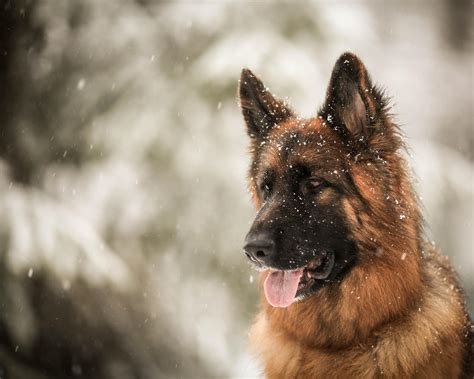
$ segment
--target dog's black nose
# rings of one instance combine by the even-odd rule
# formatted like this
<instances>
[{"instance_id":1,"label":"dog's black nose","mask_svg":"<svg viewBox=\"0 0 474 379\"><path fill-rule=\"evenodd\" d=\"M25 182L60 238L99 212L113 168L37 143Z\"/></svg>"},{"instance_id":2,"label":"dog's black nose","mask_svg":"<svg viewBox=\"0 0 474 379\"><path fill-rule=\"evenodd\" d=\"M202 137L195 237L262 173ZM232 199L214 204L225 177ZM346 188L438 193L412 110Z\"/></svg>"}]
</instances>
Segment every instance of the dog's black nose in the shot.
<instances>
[{"instance_id":1,"label":"dog's black nose","mask_svg":"<svg viewBox=\"0 0 474 379\"><path fill-rule=\"evenodd\" d=\"M257 263L264 264L268 265L271 260L272 260L275 253L275 243L269 234L262 232L255 234L251 233L247 236L245 241L244 252L249 259Z\"/></svg>"}]
</instances>

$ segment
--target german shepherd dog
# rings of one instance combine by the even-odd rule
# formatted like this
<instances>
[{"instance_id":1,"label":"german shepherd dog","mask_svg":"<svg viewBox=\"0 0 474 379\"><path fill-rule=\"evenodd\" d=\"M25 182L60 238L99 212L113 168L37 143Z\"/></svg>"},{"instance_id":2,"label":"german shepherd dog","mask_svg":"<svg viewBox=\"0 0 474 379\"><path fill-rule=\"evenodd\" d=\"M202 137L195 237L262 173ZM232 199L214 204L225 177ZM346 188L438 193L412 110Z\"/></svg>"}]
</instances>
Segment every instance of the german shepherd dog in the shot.
<instances>
[{"instance_id":1,"label":"german shepherd dog","mask_svg":"<svg viewBox=\"0 0 474 379\"><path fill-rule=\"evenodd\" d=\"M252 161L249 174L249 187L258 212L245 241L244 252L255 268L259 270L264 294L260 311L250 333L251 344L262 361L266 376L270 378L449 378L472 377L472 331L463 293L448 260L439 254L433 245L424 242L420 212L401 153L403 146L399 131L390 114L386 97L372 82L362 61L352 53L345 53L336 62L330 81L325 102L316 117L308 119L299 118L283 101L276 99L248 68L242 71L239 87L241 107L251 142Z\"/></svg>"}]
</instances>

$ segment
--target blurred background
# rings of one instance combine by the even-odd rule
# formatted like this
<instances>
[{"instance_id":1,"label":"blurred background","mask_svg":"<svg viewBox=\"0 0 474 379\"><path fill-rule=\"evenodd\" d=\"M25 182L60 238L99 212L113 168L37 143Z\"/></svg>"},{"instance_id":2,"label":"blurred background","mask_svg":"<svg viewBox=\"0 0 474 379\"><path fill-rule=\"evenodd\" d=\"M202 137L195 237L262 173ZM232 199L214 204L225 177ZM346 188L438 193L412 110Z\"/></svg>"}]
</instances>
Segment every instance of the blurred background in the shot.
<instances>
[{"instance_id":1,"label":"blurred background","mask_svg":"<svg viewBox=\"0 0 474 379\"><path fill-rule=\"evenodd\" d=\"M0 374L13 378L138 378L255 377L261 373L247 352L247 330L257 310L258 295L257 282L241 253L242 242L254 214L246 188L247 138L236 95L237 84L242 66L251 68L277 96L285 97L302 116L313 115L322 104L334 60L347 49L362 57L373 77L393 97L393 110L409 144L408 156L427 220L427 232L450 258L471 298L470 309L474 311L473 226L473 6L471 1L324 1L302 2L103 0L99 1L9 0L0 3Z\"/></svg>"}]
</instances>

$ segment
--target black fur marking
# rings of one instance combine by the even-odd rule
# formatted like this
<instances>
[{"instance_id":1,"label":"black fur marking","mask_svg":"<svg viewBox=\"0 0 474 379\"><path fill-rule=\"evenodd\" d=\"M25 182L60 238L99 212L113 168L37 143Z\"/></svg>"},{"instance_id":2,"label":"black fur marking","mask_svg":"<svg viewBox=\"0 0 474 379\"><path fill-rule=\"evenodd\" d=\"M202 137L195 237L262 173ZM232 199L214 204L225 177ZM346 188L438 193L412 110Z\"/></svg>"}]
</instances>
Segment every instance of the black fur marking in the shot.
<instances>
[{"instance_id":1,"label":"black fur marking","mask_svg":"<svg viewBox=\"0 0 474 379\"><path fill-rule=\"evenodd\" d=\"M355 261L356 246L353 240L342 209L342 192L336 191L338 195L334 203L328 204L321 204L317 199L318 193L305 194L301 189L301 181L306 180L310 172L309 168L298 165L291 168L287 168L283 174L274 178L272 185L272 192L265 196L260 195L265 201L250 230L248 235L264 233L271 236L276 248L276 254L272 257L272 261L267 263L271 268L282 270L291 270L303 267L323 252L334 252L336 258L333 270L328 278L324 280L320 280L311 288L311 292L325 284L337 280L346 267ZM260 176L259 183L262 182L263 172Z\"/></svg>"}]
</instances>

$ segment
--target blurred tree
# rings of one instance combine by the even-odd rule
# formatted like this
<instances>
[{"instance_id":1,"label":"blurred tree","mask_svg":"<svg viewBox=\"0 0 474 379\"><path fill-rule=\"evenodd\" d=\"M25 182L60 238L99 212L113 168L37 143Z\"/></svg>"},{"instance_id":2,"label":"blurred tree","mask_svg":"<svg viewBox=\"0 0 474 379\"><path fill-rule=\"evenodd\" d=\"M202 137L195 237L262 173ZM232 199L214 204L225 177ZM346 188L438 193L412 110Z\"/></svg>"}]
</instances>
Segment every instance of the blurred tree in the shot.
<instances>
[{"instance_id":1,"label":"blurred tree","mask_svg":"<svg viewBox=\"0 0 474 379\"><path fill-rule=\"evenodd\" d=\"M97 378L154 378L180 372L184 375L207 376L207 368L197 360L177 369L180 362L193 354L179 344L174 333L165 326L166 321L158 314L151 319L142 295L146 288L145 282L138 288L120 288L123 283L114 283L109 280L119 267L129 279L133 274L119 261L99 246L105 242L91 234L84 234L72 228L61 231L42 227L47 219L58 217L56 228L67 222L66 217L78 225L74 215L64 216L65 206L52 200L35 187L41 187L45 170L54 162L64 166L70 163L79 164L95 158L83 134L84 129L118 100L124 91L98 92L92 106L79 109L71 105L71 90L83 87L79 74L90 70L91 75L99 70L97 62L86 62L66 49L48 63L55 67L44 70L41 65L45 65L46 25L37 14L41 2L25 0L21 1L8 1L0 7L0 154L9 172L0 172L15 184L7 191L12 201L3 193L4 205L0 204L2 219L0 246L0 364L10 378L76 377ZM104 260L108 266L113 262L119 263L114 273L98 272L97 261L90 268L88 272L109 283L99 284L87 277L69 279L63 274L52 269L51 262L43 261L42 255L58 254L53 246L43 248L39 240L50 237L59 242L60 253L71 258L73 265L82 265L81 260ZM81 29L88 20L85 16L90 9L86 5L74 4L65 12L69 17L66 26L71 30ZM21 254L22 246L31 252L28 273L12 266L12 256ZM14 219L22 216L14 204L25 210L28 215L15 225ZM39 233L38 240L26 245L31 236ZM70 38L74 34L66 32L64 38ZM32 215L41 214L38 220Z\"/></svg>"},{"instance_id":2,"label":"blurred tree","mask_svg":"<svg viewBox=\"0 0 474 379\"><path fill-rule=\"evenodd\" d=\"M12 1L8 0L1 5L0 12L0 80L2 84L0 88L0 154L9 164L13 178L24 183L30 183L34 170L35 155L29 153L28 144L35 143L31 138L32 131L21 123L22 112L29 112L25 108L27 101L27 92L32 88L25 88L25 83L30 83L32 79L26 60L30 49L42 42L42 29L34 24L32 17L36 1Z\"/></svg>"}]
</instances>

